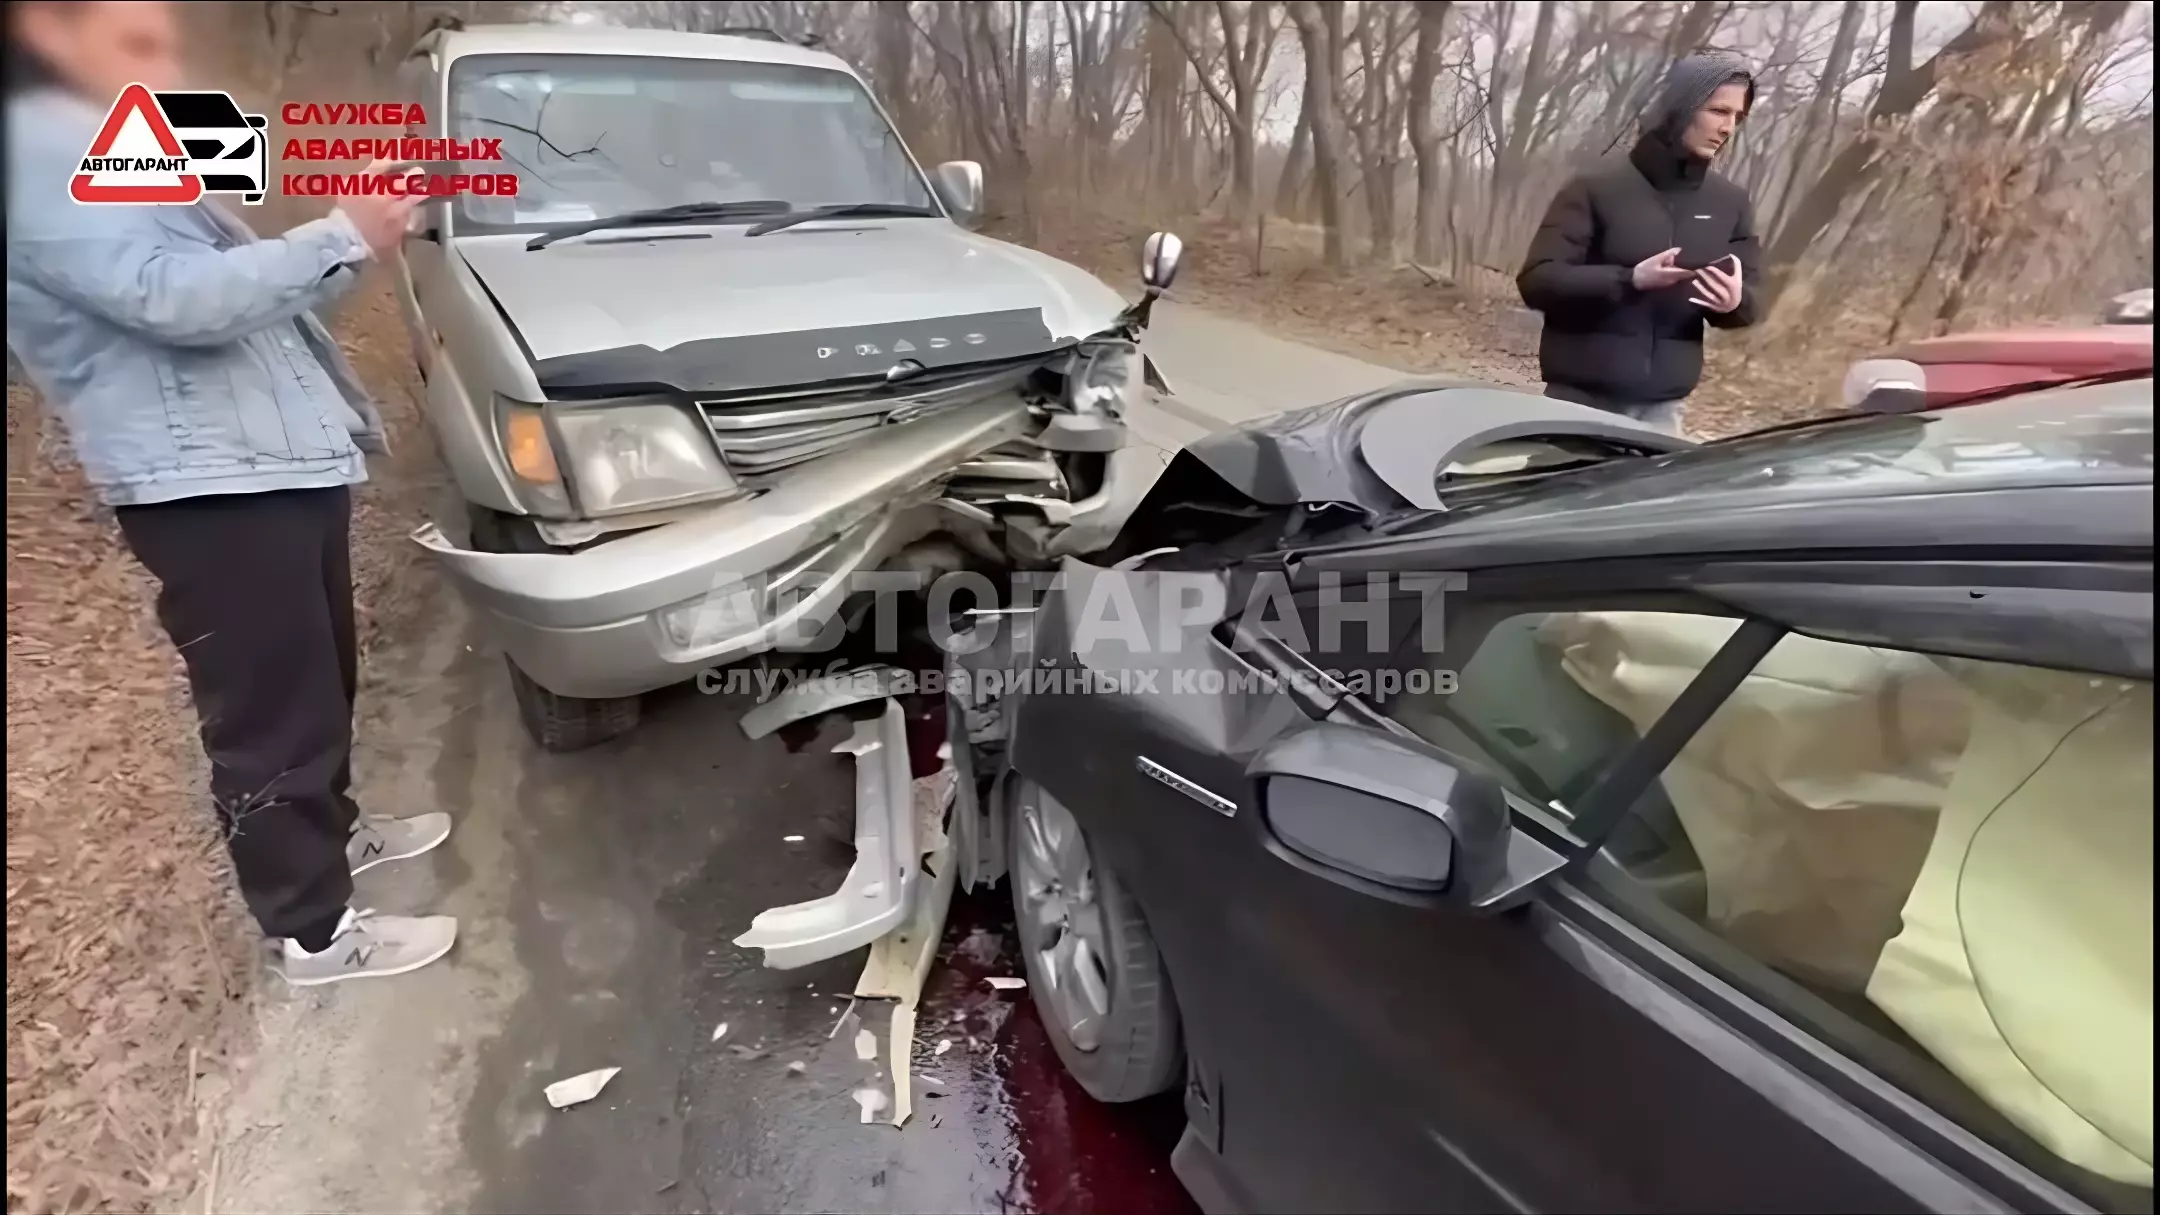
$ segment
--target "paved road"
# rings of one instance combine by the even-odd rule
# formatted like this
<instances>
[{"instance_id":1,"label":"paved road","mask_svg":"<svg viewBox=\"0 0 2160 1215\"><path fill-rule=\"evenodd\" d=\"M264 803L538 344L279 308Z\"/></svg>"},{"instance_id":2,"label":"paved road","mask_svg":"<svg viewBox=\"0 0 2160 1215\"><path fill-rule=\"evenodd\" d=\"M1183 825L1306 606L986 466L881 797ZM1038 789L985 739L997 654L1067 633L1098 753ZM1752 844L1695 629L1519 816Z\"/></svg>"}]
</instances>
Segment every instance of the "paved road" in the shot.
<instances>
[{"instance_id":1,"label":"paved road","mask_svg":"<svg viewBox=\"0 0 2160 1215\"><path fill-rule=\"evenodd\" d=\"M792 753L777 740L750 743L736 726L744 701L685 690L650 698L647 722L632 736L579 755L543 755L521 733L500 664L450 595L440 594L427 635L370 659L358 761L363 802L384 813L442 806L459 816L451 847L362 876L362 897L384 910L440 909L460 916L463 936L453 962L388 983L269 995L261 1013L265 1048L229 1105L209 1200L216 1210L505 1211L1117 1210L1134 1214L1191 1210L1164 1160L1179 1124L1174 1103L1104 1110L1064 1079L1027 1002L989 993L981 976L1017 973L1003 895L957 904L917 1041L953 1040L956 1049L919 1069L944 1081L944 1096L919 1096L907 1129L862 1125L850 1090L884 1078L854 1056L852 1024L836 1032L861 956L799 971L772 971L729 942L758 910L831 890L851 861L852 787L848 760L817 744ZM1399 374L1275 338L1238 323L1175 306L1162 308L1149 345L1180 399L1134 420L1144 439L1168 451L1215 424L1342 396ZM603 1066L623 1069L597 1101L552 1112L540 1093L547 1082Z\"/></svg>"}]
</instances>

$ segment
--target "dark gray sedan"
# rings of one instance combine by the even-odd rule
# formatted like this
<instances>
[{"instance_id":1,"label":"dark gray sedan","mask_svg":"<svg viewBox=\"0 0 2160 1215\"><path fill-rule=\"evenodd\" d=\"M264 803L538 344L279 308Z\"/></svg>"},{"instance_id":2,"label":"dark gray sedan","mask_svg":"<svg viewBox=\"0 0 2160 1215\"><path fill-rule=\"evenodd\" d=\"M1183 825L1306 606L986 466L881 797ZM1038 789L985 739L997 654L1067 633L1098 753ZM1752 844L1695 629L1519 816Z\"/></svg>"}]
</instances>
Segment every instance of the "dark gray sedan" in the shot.
<instances>
[{"instance_id":1,"label":"dark gray sedan","mask_svg":"<svg viewBox=\"0 0 2160 1215\"><path fill-rule=\"evenodd\" d=\"M1034 994L1066 1067L1102 1101L1181 1089L1188 1125L1172 1163L1208 1211L2152 1210L2152 384L2147 378L2040 392L1933 413L1845 418L1695 446L1558 402L1464 384L1411 384L1207 438L1182 453L1101 564L1070 562L1049 594L978 622L955 648L954 741L969 778L954 819L972 875L1008 875Z\"/></svg>"}]
</instances>

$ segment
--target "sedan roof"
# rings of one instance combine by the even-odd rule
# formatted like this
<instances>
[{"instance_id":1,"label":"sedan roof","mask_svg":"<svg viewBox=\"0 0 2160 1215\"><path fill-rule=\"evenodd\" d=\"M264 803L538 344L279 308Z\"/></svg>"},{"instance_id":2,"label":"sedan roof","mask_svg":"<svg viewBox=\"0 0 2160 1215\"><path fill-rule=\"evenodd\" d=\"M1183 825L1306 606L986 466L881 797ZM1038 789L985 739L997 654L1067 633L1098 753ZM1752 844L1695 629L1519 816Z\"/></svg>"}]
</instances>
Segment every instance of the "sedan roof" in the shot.
<instances>
[{"instance_id":1,"label":"sedan roof","mask_svg":"<svg viewBox=\"0 0 2160 1215\"><path fill-rule=\"evenodd\" d=\"M2051 390L1929 413L1862 416L1751 434L1672 454L1624 459L1536 478L1443 491L1444 509L1401 519L1384 529L1392 536L1306 551L1298 563L1316 569L1464 569L1478 566L1658 554L1986 546L1997 548L2151 550L2153 468L2152 385L2150 378Z\"/></svg>"}]
</instances>

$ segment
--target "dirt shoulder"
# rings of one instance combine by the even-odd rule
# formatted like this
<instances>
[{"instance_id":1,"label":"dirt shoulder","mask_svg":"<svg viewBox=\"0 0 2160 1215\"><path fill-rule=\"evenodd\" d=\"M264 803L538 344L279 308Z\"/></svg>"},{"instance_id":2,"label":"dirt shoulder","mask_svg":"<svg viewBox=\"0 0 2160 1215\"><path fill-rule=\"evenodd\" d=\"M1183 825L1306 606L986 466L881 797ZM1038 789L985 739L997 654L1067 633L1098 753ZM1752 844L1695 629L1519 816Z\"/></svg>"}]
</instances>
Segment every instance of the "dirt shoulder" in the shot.
<instances>
[{"instance_id":1,"label":"dirt shoulder","mask_svg":"<svg viewBox=\"0 0 2160 1215\"><path fill-rule=\"evenodd\" d=\"M26 389L10 386L7 521L7 1183L9 1212L176 1210L198 1183L208 1116L236 1053L246 1048L256 972L255 935L238 903L209 815L194 721L178 659L153 618L154 584L133 561ZM350 355L379 396L402 450L372 463L355 518L356 578L365 647L401 636L422 592L404 535L418 521L435 474L411 390L413 379L394 305L378 281L346 306L336 327Z\"/></svg>"}]
</instances>

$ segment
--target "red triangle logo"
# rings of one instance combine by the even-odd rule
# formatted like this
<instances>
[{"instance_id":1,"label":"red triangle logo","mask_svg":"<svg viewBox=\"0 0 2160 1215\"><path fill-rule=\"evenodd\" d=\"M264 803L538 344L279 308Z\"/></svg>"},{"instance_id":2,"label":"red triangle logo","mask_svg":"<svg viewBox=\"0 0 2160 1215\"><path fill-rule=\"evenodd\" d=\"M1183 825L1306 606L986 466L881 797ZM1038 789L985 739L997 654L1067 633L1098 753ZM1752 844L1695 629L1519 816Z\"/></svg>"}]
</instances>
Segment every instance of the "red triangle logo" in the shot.
<instances>
[{"instance_id":1,"label":"red triangle logo","mask_svg":"<svg viewBox=\"0 0 2160 1215\"><path fill-rule=\"evenodd\" d=\"M186 154L152 93L142 83L128 85L121 93L85 154L85 158L108 155L130 113L143 115L165 156L182 157ZM96 184L92 173L79 173L72 178L69 194L79 203L165 204L191 204L199 200L204 191L200 176L182 173L177 183L161 186L121 186Z\"/></svg>"}]
</instances>

